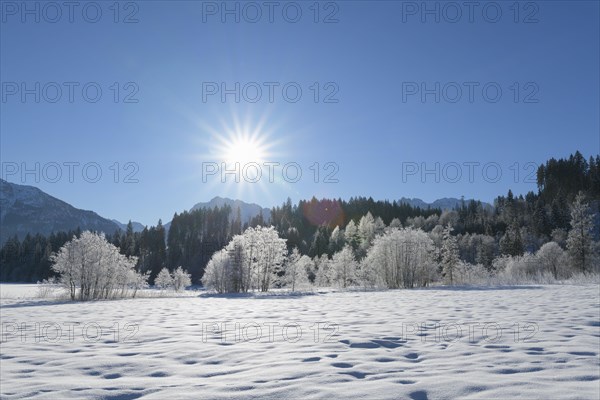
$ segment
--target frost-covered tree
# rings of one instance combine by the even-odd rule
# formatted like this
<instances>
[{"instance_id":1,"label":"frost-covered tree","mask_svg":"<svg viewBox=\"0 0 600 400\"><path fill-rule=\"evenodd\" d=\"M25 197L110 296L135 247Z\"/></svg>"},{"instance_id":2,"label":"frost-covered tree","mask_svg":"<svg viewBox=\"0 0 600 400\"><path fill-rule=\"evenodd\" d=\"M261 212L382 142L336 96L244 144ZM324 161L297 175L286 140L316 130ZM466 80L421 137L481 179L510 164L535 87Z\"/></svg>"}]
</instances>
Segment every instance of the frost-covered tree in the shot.
<instances>
[{"instance_id":1,"label":"frost-covered tree","mask_svg":"<svg viewBox=\"0 0 600 400\"><path fill-rule=\"evenodd\" d=\"M476 235L474 240L475 252L475 262L484 266L486 269L491 270L493 260L495 255L497 251L497 247L496 242L493 237L486 235Z\"/></svg>"},{"instance_id":2,"label":"frost-covered tree","mask_svg":"<svg viewBox=\"0 0 600 400\"><path fill-rule=\"evenodd\" d=\"M422 228L425 232L430 232L434 227L438 225L439 219L438 215L437 214L433 214L426 218L426 219Z\"/></svg>"},{"instance_id":3,"label":"frost-covered tree","mask_svg":"<svg viewBox=\"0 0 600 400\"><path fill-rule=\"evenodd\" d=\"M156 278L155 279L155 286L161 290L161 291L171 289L175 288L174 287L174 282L173 277L169 271L166 267L163 267L159 272Z\"/></svg>"},{"instance_id":4,"label":"frost-covered tree","mask_svg":"<svg viewBox=\"0 0 600 400\"><path fill-rule=\"evenodd\" d=\"M230 266L231 264L231 260L227 250L223 249L213 254L213 255L207 264L202 280L203 285L207 288L221 293L233 292L231 286L232 279L229 275L231 272Z\"/></svg>"},{"instance_id":5,"label":"frost-covered tree","mask_svg":"<svg viewBox=\"0 0 600 400\"><path fill-rule=\"evenodd\" d=\"M560 275L564 277L567 271L565 267L567 263L566 255L563 249L555 242L549 242L545 244L537 251L536 256L542 268L552 273L554 279L558 279Z\"/></svg>"},{"instance_id":6,"label":"frost-covered tree","mask_svg":"<svg viewBox=\"0 0 600 400\"><path fill-rule=\"evenodd\" d=\"M392 228L402 228L402 224L400 220L401 219L395 218L390 222L389 227Z\"/></svg>"},{"instance_id":7,"label":"frost-covered tree","mask_svg":"<svg viewBox=\"0 0 600 400\"><path fill-rule=\"evenodd\" d=\"M343 248L345 242L344 231L339 228L339 226L336 226L332 232L330 237L329 244L329 250L330 254L337 252Z\"/></svg>"},{"instance_id":8,"label":"frost-covered tree","mask_svg":"<svg viewBox=\"0 0 600 400\"><path fill-rule=\"evenodd\" d=\"M440 225L436 225L429 233L428 231L428 236L431 238L434 243L435 247L441 251L442 246L443 242L443 237L444 227Z\"/></svg>"},{"instance_id":9,"label":"frost-covered tree","mask_svg":"<svg viewBox=\"0 0 600 400\"><path fill-rule=\"evenodd\" d=\"M172 273L173 286L176 292L183 291L186 287L191 286L191 275L185 270L180 266Z\"/></svg>"},{"instance_id":10,"label":"frost-covered tree","mask_svg":"<svg viewBox=\"0 0 600 400\"><path fill-rule=\"evenodd\" d=\"M284 279L285 285L287 287L294 291L298 288L302 289L307 287L309 285L308 272L311 269L313 262L308 256L300 254L297 248L294 248L288 258L286 263Z\"/></svg>"},{"instance_id":11,"label":"frost-covered tree","mask_svg":"<svg viewBox=\"0 0 600 400\"><path fill-rule=\"evenodd\" d=\"M359 242L358 230L356 225L354 221L350 220L346 226L345 231L345 239L346 243L350 245L354 249L358 248Z\"/></svg>"},{"instance_id":12,"label":"frost-covered tree","mask_svg":"<svg viewBox=\"0 0 600 400\"><path fill-rule=\"evenodd\" d=\"M479 264L472 264L464 261L460 260L459 261L454 268L454 284L481 284L485 283L489 279L490 275L488 271L483 265Z\"/></svg>"},{"instance_id":13,"label":"frost-covered tree","mask_svg":"<svg viewBox=\"0 0 600 400\"><path fill-rule=\"evenodd\" d=\"M226 292L247 292L252 289L253 281L253 262L257 249L257 245L254 239L254 228L249 228L245 234L234 236L225 248L225 253L228 257L227 263L221 263L220 265L226 268L221 274L226 281L224 285Z\"/></svg>"},{"instance_id":14,"label":"frost-covered tree","mask_svg":"<svg viewBox=\"0 0 600 400\"><path fill-rule=\"evenodd\" d=\"M571 209L571 229L568 234L567 241L567 248L573 269L584 273L590 269L593 255L592 248L592 235L593 223L589 205L585 202L583 194L580 192L576 197Z\"/></svg>"},{"instance_id":15,"label":"frost-covered tree","mask_svg":"<svg viewBox=\"0 0 600 400\"><path fill-rule=\"evenodd\" d=\"M365 259L358 263L355 276L356 276L356 282L366 290L368 288L374 288L377 284L377 272L374 265L371 263L366 261L366 257Z\"/></svg>"},{"instance_id":16,"label":"frost-covered tree","mask_svg":"<svg viewBox=\"0 0 600 400\"><path fill-rule=\"evenodd\" d=\"M166 268L162 268L155 279L155 285L162 291L173 287L173 278L168 269L165 267Z\"/></svg>"},{"instance_id":17,"label":"frost-covered tree","mask_svg":"<svg viewBox=\"0 0 600 400\"><path fill-rule=\"evenodd\" d=\"M433 278L435 271L435 265L433 257L434 249L433 242L426 233L419 229L408 228L404 229L391 229L384 235L375 238L373 245L370 249L364 262L370 265L376 276L377 285L389 288L411 288L417 286L426 286Z\"/></svg>"},{"instance_id":18,"label":"frost-covered tree","mask_svg":"<svg viewBox=\"0 0 600 400\"><path fill-rule=\"evenodd\" d=\"M320 225L316 230L312 236L311 242L309 249L309 254L313 255L320 255L328 251L329 247L329 241L330 235L328 232L328 228L324 225Z\"/></svg>"},{"instance_id":19,"label":"frost-covered tree","mask_svg":"<svg viewBox=\"0 0 600 400\"><path fill-rule=\"evenodd\" d=\"M132 269L128 271L130 275L129 281L130 279L130 285L133 291L132 296L134 299L139 290L147 289L149 286L148 282L149 276L149 271L144 274L139 273Z\"/></svg>"},{"instance_id":20,"label":"frost-covered tree","mask_svg":"<svg viewBox=\"0 0 600 400\"><path fill-rule=\"evenodd\" d=\"M295 282L296 275L295 275L297 264L302 256L296 247L294 247L288 256L285 263L285 273L282 279L283 286L288 286L294 287L291 291L294 291L296 281Z\"/></svg>"},{"instance_id":21,"label":"frost-covered tree","mask_svg":"<svg viewBox=\"0 0 600 400\"><path fill-rule=\"evenodd\" d=\"M339 252L334 254L331 261L329 275L329 279L331 283L343 288L346 288L352 285L356 282L356 273L357 263L351 247L347 245Z\"/></svg>"},{"instance_id":22,"label":"frost-covered tree","mask_svg":"<svg viewBox=\"0 0 600 400\"><path fill-rule=\"evenodd\" d=\"M360 220L358 226L358 232L359 244L358 251L361 257L365 254L375 236L375 221L371 213L367 212Z\"/></svg>"},{"instance_id":23,"label":"frost-covered tree","mask_svg":"<svg viewBox=\"0 0 600 400\"><path fill-rule=\"evenodd\" d=\"M421 229L424 227L425 223L425 219L423 216L419 215L419 216L407 218L406 222L407 226L409 226L415 229Z\"/></svg>"},{"instance_id":24,"label":"frost-covered tree","mask_svg":"<svg viewBox=\"0 0 600 400\"><path fill-rule=\"evenodd\" d=\"M456 226L459 222L460 218L457 211L455 210L444 210L440 216L438 222L439 225L445 226L449 224L452 226Z\"/></svg>"},{"instance_id":25,"label":"frost-covered tree","mask_svg":"<svg viewBox=\"0 0 600 400\"><path fill-rule=\"evenodd\" d=\"M244 234L248 233L256 243L257 249L256 255L253 260L253 268L256 272L258 283L258 287L260 291L265 292L269 290L272 281L279 267L284 263L287 251L287 247L285 239L280 238L274 227L259 227L250 232L251 227Z\"/></svg>"},{"instance_id":26,"label":"frost-covered tree","mask_svg":"<svg viewBox=\"0 0 600 400\"><path fill-rule=\"evenodd\" d=\"M516 256L523 255L523 242L519 228L515 223L508 228L503 236L500 240L500 250L502 254Z\"/></svg>"},{"instance_id":27,"label":"frost-covered tree","mask_svg":"<svg viewBox=\"0 0 600 400\"><path fill-rule=\"evenodd\" d=\"M74 237L50 257L53 271L60 275L59 280L62 286L66 288L72 300L78 299L83 300L106 299L119 297L134 296L138 289L144 287L147 280L147 275L141 275L135 271L137 257L128 257L120 253L118 248L107 241L104 234L97 234L86 230L78 237Z\"/></svg>"},{"instance_id":28,"label":"frost-covered tree","mask_svg":"<svg viewBox=\"0 0 600 400\"><path fill-rule=\"evenodd\" d=\"M551 235L552 241L556 242L557 244L561 246L562 249L566 248L568 234L566 230L561 228L557 228L553 230L552 229Z\"/></svg>"},{"instance_id":29,"label":"frost-covered tree","mask_svg":"<svg viewBox=\"0 0 600 400\"><path fill-rule=\"evenodd\" d=\"M313 261L316 270L315 277L315 285L319 287L327 287L331 286L330 275L331 261L325 253L320 257L315 257Z\"/></svg>"},{"instance_id":30,"label":"frost-covered tree","mask_svg":"<svg viewBox=\"0 0 600 400\"><path fill-rule=\"evenodd\" d=\"M385 224L381 217L376 217L374 223L374 236L377 236L382 234L385 232L385 228L386 228Z\"/></svg>"},{"instance_id":31,"label":"frost-covered tree","mask_svg":"<svg viewBox=\"0 0 600 400\"><path fill-rule=\"evenodd\" d=\"M532 278L541 276L543 272L540 267L540 263L535 255L530 253L525 253L522 255L518 255L514 256L506 255L497 258L494 262L494 264L498 274L502 279L504 283L515 284L526 282Z\"/></svg>"},{"instance_id":32,"label":"frost-covered tree","mask_svg":"<svg viewBox=\"0 0 600 400\"><path fill-rule=\"evenodd\" d=\"M442 237L441 260L442 270L446 279L446 282L452 285L454 284L453 277L455 267L457 266L460 260L457 239L452 233L453 229L451 225L447 225L443 231Z\"/></svg>"},{"instance_id":33,"label":"frost-covered tree","mask_svg":"<svg viewBox=\"0 0 600 400\"><path fill-rule=\"evenodd\" d=\"M234 236L222 252L215 253L207 265L202 281L204 285L219 292L246 292L251 289L263 291L268 291L272 283L276 280L278 272L280 272L286 257L287 249L285 240L279 237L277 231L272 227L264 227L259 226L248 228L243 234Z\"/></svg>"}]
</instances>

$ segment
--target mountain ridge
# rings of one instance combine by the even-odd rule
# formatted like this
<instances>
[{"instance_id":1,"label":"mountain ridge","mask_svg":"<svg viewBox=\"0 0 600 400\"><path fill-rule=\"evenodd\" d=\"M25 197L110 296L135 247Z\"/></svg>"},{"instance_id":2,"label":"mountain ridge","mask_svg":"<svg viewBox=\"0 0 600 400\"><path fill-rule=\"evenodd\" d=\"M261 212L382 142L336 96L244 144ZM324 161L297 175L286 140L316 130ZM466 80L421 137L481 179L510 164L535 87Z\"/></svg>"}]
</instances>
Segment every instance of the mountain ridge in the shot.
<instances>
[{"instance_id":1,"label":"mountain ridge","mask_svg":"<svg viewBox=\"0 0 600 400\"><path fill-rule=\"evenodd\" d=\"M62 200L52 196L33 186L15 184L0 179L0 224L2 228L0 235L0 245L16 234L21 240L27 233L34 234L38 233L47 235L53 232L79 229L100 231L111 234L118 230L126 231L127 224L114 219L110 220L101 216L94 211L79 209ZM249 222L262 212L265 222L270 221L271 210L254 203L248 203L238 199L216 196L207 202L198 202L188 210L191 211L206 208L221 207L228 204L231 208L230 219L234 219L239 206L242 224ZM463 199L451 198L442 198L429 203L417 198L409 198L401 197L398 202L425 209L430 208L439 208L443 210L452 210L462 203ZM143 230L145 226L138 222L132 222L135 233ZM482 201L484 209L494 209L491 204ZM170 221L163 225L167 233L171 223ZM464 199L466 204L472 199Z\"/></svg>"},{"instance_id":2,"label":"mountain ridge","mask_svg":"<svg viewBox=\"0 0 600 400\"><path fill-rule=\"evenodd\" d=\"M399 203L404 203L412 206L413 207L419 207L423 209L432 208L439 208L443 210L451 210L462 204L463 200L461 199L450 197L446 197L438 199L430 203L428 203L419 198L407 198L403 197L398 200ZM481 201L483 208L489 210L493 209L493 205L489 203ZM479 201L475 199L464 199L466 205L472 200Z\"/></svg>"},{"instance_id":3,"label":"mountain ridge","mask_svg":"<svg viewBox=\"0 0 600 400\"><path fill-rule=\"evenodd\" d=\"M144 230L146 226L141 223L134 221L130 221L132 222L133 232L140 232ZM121 230L126 231L128 223L123 223L115 219L111 219L112 222L119 226Z\"/></svg>"},{"instance_id":4,"label":"mountain ridge","mask_svg":"<svg viewBox=\"0 0 600 400\"><path fill-rule=\"evenodd\" d=\"M265 221L269 221L271 211L269 208L265 208L255 203L248 203L242 200L216 196L208 202L200 202L195 204L189 211L193 211L202 208L207 208L222 207L225 205L229 205L232 210L232 219L236 215L238 206L240 208L241 222L244 223L248 222L253 218L262 212Z\"/></svg>"},{"instance_id":5,"label":"mountain ridge","mask_svg":"<svg viewBox=\"0 0 600 400\"><path fill-rule=\"evenodd\" d=\"M79 227L83 230L94 230L112 234L120 228L112 221L102 217L93 211L76 208L68 203L46 193L34 186L16 184L0 179L0 241L0 245L15 235L22 240L28 233L33 235L38 233L48 235L53 232L74 230Z\"/></svg>"}]
</instances>

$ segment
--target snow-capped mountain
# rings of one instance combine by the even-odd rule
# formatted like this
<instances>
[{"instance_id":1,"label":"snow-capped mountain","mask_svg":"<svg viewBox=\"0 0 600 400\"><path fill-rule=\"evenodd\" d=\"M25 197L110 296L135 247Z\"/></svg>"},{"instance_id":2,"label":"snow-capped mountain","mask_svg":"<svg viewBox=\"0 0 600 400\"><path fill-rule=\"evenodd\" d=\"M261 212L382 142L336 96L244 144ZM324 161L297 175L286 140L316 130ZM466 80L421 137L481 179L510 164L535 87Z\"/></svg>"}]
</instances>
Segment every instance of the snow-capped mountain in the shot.
<instances>
[{"instance_id":1,"label":"snow-capped mountain","mask_svg":"<svg viewBox=\"0 0 600 400\"><path fill-rule=\"evenodd\" d=\"M63 201L49 195L35 187L11 183L0 179L0 243L4 243L9 238L16 234L21 240L28 233L33 234L38 233L47 235L52 232L73 230L78 227L84 230L92 230L112 233L119 229L118 225L111 221L100 216L92 211L78 209Z\"/></svg>"},{"instance_id":2,"label":"snow-capped mountain","mask_svg":"<svg viewBox=\"0 0 600 400\"><path fill-rule=\"evenodd\" d=\"M223 198L218 196L207 202L201 202L194 205L190 211L205 208L223 207L225 205L229 205L232 210L231 218L235 218L238 208L240 209L241 221L244 223L248 222L253 218L262 212L265 221L270 221L270 209L262 207L253 203L249 203L239 200L235 200L228 198Z\"/></svg>"},{"instance_id":3,"label":"snow-capped mountain","mask_svg":"<svg viewBox=\"0 0 600 400\"><path fill-rule=\"evenodd\" d=\"M422 209L433 208L439 208L442 210L451 210L458 206L460 206L463 200L455 198L444 198L438 199L431 203L428 203L418 198L407 198L403 197L397 202L407 204L413 207L418 207ZM494 207L490 204L485 202L481 202L484 209L491 209ZM468 204L472 199L464 199L465 204Z\"/></svg>"}]
</instances>

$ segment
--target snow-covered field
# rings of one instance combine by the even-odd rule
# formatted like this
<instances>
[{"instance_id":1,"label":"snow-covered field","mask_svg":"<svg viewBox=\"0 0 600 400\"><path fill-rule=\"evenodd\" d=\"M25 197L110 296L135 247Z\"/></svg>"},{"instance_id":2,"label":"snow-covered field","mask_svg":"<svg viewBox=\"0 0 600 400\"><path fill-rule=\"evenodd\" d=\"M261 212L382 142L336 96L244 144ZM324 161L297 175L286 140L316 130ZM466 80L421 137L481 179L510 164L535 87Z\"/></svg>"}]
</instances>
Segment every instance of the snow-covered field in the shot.
<instances>
[{"instance_id":1,"label":"snow-covered field","mask_svg":"<svg viewBox=\"0 0 600 400\"><path fill-rule=\"evenodd\" d=\"M97 399L311 398L502 399L517 398L572 399L600 399L600 295L598 286L535 286L492 289L437 289L372 292L333 292L299 296L193 296L79 303L59 302L29 298L36 294L29 286L0 286L2 334L0 373L2 398Z\"/></svg>"}]
</instances>

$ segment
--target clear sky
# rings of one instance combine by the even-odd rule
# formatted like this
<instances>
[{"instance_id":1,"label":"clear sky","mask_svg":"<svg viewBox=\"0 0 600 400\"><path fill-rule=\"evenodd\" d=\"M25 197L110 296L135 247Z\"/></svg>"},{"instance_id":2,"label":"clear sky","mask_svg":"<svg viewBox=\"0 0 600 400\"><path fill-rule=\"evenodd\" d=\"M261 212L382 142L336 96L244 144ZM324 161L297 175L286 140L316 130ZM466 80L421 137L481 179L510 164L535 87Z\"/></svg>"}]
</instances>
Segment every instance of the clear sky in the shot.
<instances>
[{"instance_id":1,"label":"clear sky","mask_svg":"<svg viewBox=\"0 0 600 400\"><path fill-rule=\"evenodd\" d=\"M536 189L534 166L551 157L564 157L578 149L587 157L600 152L599 101L599 1L491 2L413 2L400 1L276 2L202 2L182 1L94 2L79 2L70 9L61 2L2 2L1 42L1 144L2 179L32 185L77 207L94 210L104 217L152 224L217 195L237 198L269 207L280 204L288 198L371 196L375 199L466 197L488 201L512 188L517 194ZM239 184L233 174L223 176L222 161L231 170L240 161ZM263 174L256 178L257 164Z\"/></svg>"}]
</instances>

